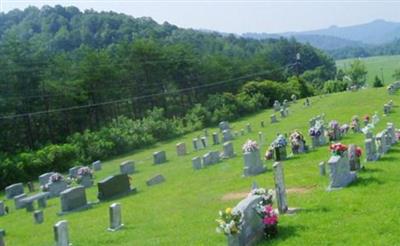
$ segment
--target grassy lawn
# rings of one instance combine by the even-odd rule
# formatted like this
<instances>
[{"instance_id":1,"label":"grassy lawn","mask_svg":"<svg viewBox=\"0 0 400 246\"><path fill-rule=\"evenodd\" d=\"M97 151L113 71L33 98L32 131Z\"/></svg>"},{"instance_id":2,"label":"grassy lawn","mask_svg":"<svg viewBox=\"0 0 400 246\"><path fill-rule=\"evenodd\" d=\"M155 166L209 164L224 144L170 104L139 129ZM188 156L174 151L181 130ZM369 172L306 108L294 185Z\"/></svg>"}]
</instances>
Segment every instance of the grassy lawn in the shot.
<instances>
[{"instance_id":1,"label":"grassy lawn","mask_svg":"<svg viewBox=\"0 0 400 246\"><path fill-rule=\"evenodd\" d=\"M400 68L400 54L395 56L380 56L364 58L361 58L365 64L368 72L367 79L368 84L372 86L375 76L382 78L382 74L381 69L382 67L384 81L385 85L394 82L393 74L396 68ZM343 69L349 68L351 63L355 58L349 58L351 59L337 60L336 65L340 68L345 68Z\"/></svg>"},{"instance_id":2,"label":"grassy lawn","mask_svg":"<svg viewBox=\"0 0 400 246\"><path fill-rule=\"evenodd\" d=\"M119 172L119 165L122 161L130 159L135 161L138 172L133 175L133 185L138 187L139 193L116 200L122 204L124 229L113 233L107 232L108 222L108 206L113 202L106 202L95 205L92 209L63 216L56 216L60 208L59 198L48 200L48 207L44 210L45 222L40 225L33 224L33 215L24 210L14 211L14 201L7 200L6 204L11 208L11 213L0 218L0 227L6 230L6 245L54 245L52 226L58 221L64 219L68 220L70 229L70 239L74 246L85 245L226 245L226 237L215 233L215 220L219 209L235 206L242 198L234 197L235 193L248 192L253 181L268 188L273 188L272 161L267 162L269 171L258 176L243 178L242 173L243 164L241 146L248 138L258 140L258 132L263 131L269 144L276 134L298 129L306 134L308 129L308 119L322 113L326 113L326 120L336 119L341 123L349 123L352 116L356 114L361 117L366 114L372 115L377 110L382 120L375 130L379 131L385 127L387 122L394 122L396 126L400 126L399 108L395 106L393 113L387 117L382 116L383 104L393 98L395 105L399 105L398 95L389 96L383 88L336 94L311 98L312 106L308 108L303 107L302 101L290 106L290 116L273 125L269 124L270 109L231 123L234 129L239 131L250 121L254 132L233 140L237 157L198 171L192 170L191 159L213 149L222 150L222 145L212 147L193 154L191 140L203 132L196 132L175 140L164 142L142 151L104 162L102 171L95 173L97 181ZM366 170L359 173L357 182L340 191L327 192L328 178L319 176L318 162L329 160L328 146L322 147L307 154L297 156L284 162L285 175L289 206L302 208L302 211L293 216L281 216L279 226L280 233L278 238L264 245L397 245L400 238L400 177L400 143L377 162L365 164ZM166 149L168 162L162 165L152 166L152 152ZM165 175L166 182L152 187L146 187L145 180L158 173ZM342 142L359 144L364 149L364 135L349 133ZM184 157L177 157L174 144L181 141L185 142L190 153ZM87 190L88 200L96 200L97 189L95 186ZM261 129L260 120L265 120L266 127ZM233 199L223 199L225 195L232 194ZM209 129L210 137L212 132L217 129ZM264 154L266 145L261 147Z\"/></svg>"}]
</instances>

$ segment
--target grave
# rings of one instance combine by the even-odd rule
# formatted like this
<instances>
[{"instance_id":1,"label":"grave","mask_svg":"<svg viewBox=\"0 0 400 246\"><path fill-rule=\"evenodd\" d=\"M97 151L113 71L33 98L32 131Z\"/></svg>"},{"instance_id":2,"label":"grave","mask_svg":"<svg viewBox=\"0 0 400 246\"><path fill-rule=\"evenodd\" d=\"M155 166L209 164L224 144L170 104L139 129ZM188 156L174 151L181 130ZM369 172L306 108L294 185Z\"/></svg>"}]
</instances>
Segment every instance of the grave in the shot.
<instances>
[{"instance_id":1,"label":"grave","mask_svg":"<svg viewBox=\"0 0 400 246\"><path fill-rule=\"evenodd\" d=\"M263 121L261 121L260 124L263 129L265 126L265 122Z\"/></svg>"},{"instance_id":2,"label":"grave","mask_svg":"<svg viewBox=\"0 0 400 246\"><path fill-rule=\"evenodd\" d=\"M223 149L222 158L233 158L235 155L233 147L233 143L231 142L227 142L223 144Z\"/></svg>"},{"instance_id":3,"label":"grave","mask_svg":"<svg viewBox=\"0 0 400 246\"><path fill-rule=\"evenodd\" d=\"M199 157L194 157L192 160L192 165L193 169L197 170L202 168L201 158Z\"/></svg>"},{"instance_id":4,"label":"grave","mask_svg":"<svg viewBox=\"0 0 400 246\"><path fill-rule=\"evenodd\" d=\"M113 203L109 208L110 226L107 230L113 232L121 229L124 225L122 224L121 207L120 203Z\"/></svg>"},{"instance_id":5,"label":"grave","mask_svg":"<svg viewBox=\"0 0 400 246\"><path fill-rule=\"evenodd\" d=\"M178 156L183 156L187 154L186 148L186 144L181 142L182 143L177 143L176 146L176 151Z\"/></svg>"},{"instance_id":6,"label":"grave","mask_svg":"<svg viewBox=\"0 0 400 246\"><path fill-rule=\"evenodd\" d=\"M102 168L101 162L102 161L98 160L92 163L92 169L95 171L100 171Z\"/></svg>"},{"instance_id":7,"label":"grave","mask_svg":"<svg viewBox=\"0 0 400 246\"><path fill-rule=\"evenodd\" d=\"M245 152L243 155L244 160L244 164L243 175L246 176L252 176L257 175L266 171L266 167L263 163L260 157L260 154L259 149L256 149L250 152Z\"/></svg>"},{"instance_id":8,"label":"grave","mask_svg":"<svg viewBox=\"0 0 400 246\"><path fill-rule=\"evenodd\" d=\"M28 196L24 193L25 194L19 194L21 195L14 196L14 200L15 208L18 209L24 208L25 205L26 204L20 201Z\"/></svg>"},{"instance_id":9,"label":"grave","mask_svg":"<svg viewBox=\"0 0 400 246\"><path fill-rule=\"evenodd\" d=\"M284 178L283 164L280 162L275 162L273 166L274 174L275 189L276 195L276 199L279 213L282 214L286 213L288 209L286 193Z\"/></svg>"},{"instance_id":10,"label":"grave","mask_svg":"<svg viewBox=\"0 0 400 246\"><path fill-rule=\"evenodd\" d=\"M89 208L89 204L87 202L85 187L81 186L77 186L77 187L70 188L60 193L61 212L58 214L64 214L70 212L77 211Z\"/></svg>"},{"instance_id":11,"label":"grave","mask_svg":"<svg viewBox=\"0 0 400 246\"><path fill-rule=\"evenodd\" d=\"M83 166L76 166L69 169L69 177L72 178L77 178L78 174L78 170Z\"/></svg>"},{"instance_id":12,"label":"grave","mask_svg":"<svg viewBox=\"0 0 400 246\"><path fill-rule=\"evenodd\" d=\"M283 109L282 109L279 111L280 113L281 118L285 118L286 116L285 110Z\"/></svg>"},{"instance_id":13,"label":"grave","mask_svg":"<svg viewBox=\"0 0 400 246\"><path fill-rule=\"evenodd\" d=\"M0 216L4 216L6 214L5 210L5 206L3 201L0 201Z\"/></svg>"},{"instance_id":14,"label":"grave","mask_svg":"<svg viewBox=\"0 0 400 246\"><path fill-rule=\"evenodd\" d=\"M155 165L160 164L162 164L166 162L166 152L164 151L157 151L159 152L154 152L153 155L153 162Z\"/></svg>"},{"instance_id":15,"label":"grave","mask_svg":"<svg viewBox=\"0 0 400 246\"><path fill-rule=\"evenodd\" d=\"M163 175L159 174L151 178L146 181L147 186L151 186L162 183L163 182L165 182L165 179Z\"/></svg>"},{"instance_id":16,"label":"grave","mask_svg":"<svg viewBox=\"0 0 400 246\"><path fill-rule=\"evenodd\" d=\"M219 123L219 127L221 132L223 132L225 130L230 130L230 127L228 122L224 121L223 121Z\"/></svg>"},{"instance_id":17,"label":"grave","mask_svg":"<svg viewBox=\"0 0 400 246\"><path fill-rule=\"evenodd\" d=\"M58 180L60 181L53 182L49 181L49 183L45 186L47 186L47 190L50 194L49 197L55 197L59 196L60 193L68 188L68 184L63 180Z\"/></svg>"},{"instance_id":18,"label":"grave","mask_svg":"<svg viewBox=\"0 0 400 246\"><path fill-rule=\"evenodd\" d=\"M202 143L203 148L207 148L208 144L207 137L201 137L200 139L201 141L201 145Z\"/></svg>"},{"instance_id":19,"label":"grave","mask_svg":"<svg viewBox=\"0 0 400 246\"><path fill-rule=\"evenodd\" d=\"M108 200L123 196L136 191L136 188L131 189L130 187L130 183L129 178L126 174L120 174L116 175L110 176L102 180L97 183L98 187L98 194L97 196L100 201Z\"/></svg>"},{"instance_id":20,"label":"grave","mask_svg":"<svg viewBox=\"0 0 400 246\"><path fill-rule=\"evenodd\" d=\"M6 187L5 190L6 198L9 199L13 199L15 197L24 193L24 188L22 183L15 183L17 184L13 184Z\"/></svg>"},{"instance_id":21,"label":"grave","mask_svg":"<svg viewBox=\"0 0 400 246\"><path fill-rule=\"evenodd\" d=\"M40 186L45 186L49 181L50 177L54 174L56 173L54 172L47 172L49 173L45 173L39 176L39 182Z\"/></svg>"},{"instance_id":22,"label":"grave","mask_svg":"<svg viewBox=\"0 0 400 246\"><path fill-rule=\"evenodd\" d=\"M209 152L203 155L203 167L206 167L213 164L212 161L212 157L210 152Z\"/></svg>"},{"instance_id":23,"label":"grave","mask_svg":"<svg viewBox=\"0 0 400 246\"><path fill-rule=\"evenodd\" d=\"M328 164L330 172L330 183L328 189L329 190L333 190L333 189L345 187L351 183L356 180L356 173L351 171L350 172L350 167L348 157L348 153L344 152L342 156L333 156L329 159Z\"/></svg>"},{"instance_id":24,"label":"grave","mask_svg":"<svg viewBox=\"0 0 400 246\"><path fill-rule=\"evenodd\" d=\"M212 136L213 138L213 145L217 145L220 144L219 138L219 134L217 132L213 132Z\"/></svg>"},{"instance_id":25,"label":"grave","mask_svg":"<svg viewBox=\"0 0 400 246\"><path fill-rule=\"evenodd\" d=\"M232 237L228 237L228 245L231 246L238 246L238 245L242 246L255 245L264 238L264 226L260 217L254 208L262 201L262 197L257 195L252 195L247 197L241 201L234 207L233 212L240 212L243 217L242 229L238 235L237 234L237 239Z\"/></svg>"},{"instance_id":26,"label":"grave","mask_svg":"<svg viewBox=\"0 0 400 246\"><path fill-rule=\"evenodd\" d=\"M233 137L230 130L224 130L223 132L222 130L223 137L223 141L224 143L229 141L233 140Z\"/></svg>"},{"instance_id":27,"label":"grave","mask_svg":"<svg viewBox=\"0 0 400 246\"><path fill-rule=\"evenodd\" d=\"M57 246L70 246L68 228L68 222L65 220L63 220L56 223L53 228L55 241Z\"/></svg>"},{"instance_id":28,"label":"grave","mask_svg":"<svg viewBox=\"0 0 400 246\"><path fill-rule=\"evenodd\" d=\"M192 141L194 151L196 151L200 149L200 147L198 145L198 139L197 138L193 138Z\"/></svg>"},{"instance_id":29,"label":"grave","mask_svg":"<svg viewBox=\"0 0 400 246\"><path fill-rule=\"evenodd\" d=\"M270 115L270 119L271 123L277 123L278 122L275 114L271 114L273 115Z\"/></svg>"},{"instance_id":30,"label":"grave","mask_svg":"<svg viewBox=\"0 0 400 246\"><path fill-rule=\"evenodd\" d=\"M35 190L34 183L30 181L28 182L27 183L28 189L30 193L35 192Z\"/></svg>"},{"instance_id":31,"label":"grave","mask_svg":"<svg viewBox=\"0 0 400 246\"><path fill-rule=\"evenodd\" d=\"M353 144L349 144L348 147L348 156L350 168L351 171L356 171L360 169L361 167L360 163L360 159L356 154L356 150L357 146Z\"/></svg>"},{"instance_id":32,"label":"grave","mask_svg":"<svg viewBox=\"0 0 400 246\"><path fill-rule=\"evenodd\" d=\"M387 122L387 132L390 137L391 143L392 145L397 143L396 135L395 130L394 124L389 122L388 124Z\"/></svg>"},{"instance_id":33,"label":"grave","mask_svg":"<svg viewBox=\"0 0 400 246\"><path fill-rule=\"evenodd\" d=\"M366 161L375 161L379 159L379 155L376 151L376 147L374 139L373 139L370 138L365 140L365 147L366 157Z\"/></svg>"},{"instance_id":34,"label":"grave","mask_svg":"<svg viewBox=\"0 0 400 246\"><path fill-rule=\"evenodd\" d=\"M325 176L326 174L326 166L325 162L320 162L319 165L319 172L321 176Z\"/></svg>"},{"instance_id":35,"label":"grave","mask_svg":"<svg viewBox=\"0 0 400 246\"><path fill-rule=\"evenodd\" d=\"M280 101L275 100L274 104L273 105L274 110L275 112L279 112L281 110L281 106L279 102Z\"/></svg>"},{"instance_id":36,"label":"grave","mask_svg":"<svg viewBox=\"0 0 400 246\"><path fill-rule=\"evenodd\" d=\"M377 147L377 151L379 156L383 156L388 150L389 147L385 144L387 144L386 135L387 134L383 131L382 131L378 133L375 138Z\"/></svg>"},{"instance_id":37,"label":"grave","mask_svg":"<svg viewBox=\"0 0 400 246\"><path fill-rule=\"evenodd\" d=\"M28 211L32 212L34 209L34 202L37 201L38 206L36 207L41 208L45 208L47 205L47 199L50 195L50 193L48 192L42 192L31 196L22 198L19 202L20 202L22 207L26 207Z\"/></svg>"},{"instance_id":38,"label":"grave","mask_svg":"<svg viewBox=\"0 0 400 246\"><path fill-rule=\"evenodd\" d=\"M120 165L120 173L123 174L128 174L126 175L133 174L135 171L135 165L134 161L130 160L129 160L122 162Z\"/></svg>"},{"instance_id":39,"label":"grave","mask_svg":"<svg viewBox=\"0 0 400 246\"><path fill-rule=\"evenodd\" d=\"M41 210L36 210L36 212L35 210L33 214L34 220L34 222L37 224L42 224L44 220L43 211Z\"/></svg>"}]
</instances>

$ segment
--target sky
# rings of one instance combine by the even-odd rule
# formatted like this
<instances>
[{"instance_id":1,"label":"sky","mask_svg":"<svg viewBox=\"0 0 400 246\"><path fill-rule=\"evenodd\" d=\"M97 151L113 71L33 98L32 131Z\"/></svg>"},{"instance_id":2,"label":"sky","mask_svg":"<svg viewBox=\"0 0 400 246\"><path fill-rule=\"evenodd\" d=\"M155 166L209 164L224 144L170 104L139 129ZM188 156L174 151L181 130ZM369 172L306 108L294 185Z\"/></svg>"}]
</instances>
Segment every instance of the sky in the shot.
<instances>
[{"instance_id":1,"label":"sky","mask_svg":"<svg viewBox=\"0 0 400 246\"><path fill-rule=\"evenodd\" d=\"M329 27L333 25L346 26L365 23L378 19L384 19L388 21L400 22L400 0L294 0L190 0L104 0L48 0L44 1L38 0L0 0L0 11L7 12L16 8L22 9L31 5L39 7L46 5L53 6L57 4L65 6L75 6L81 9L92 9L100 11L113 11L130 15L137 17L148 16L160 23L166 21L179 27L212 30L233 33L258 32L276 33L292 31L301 31L312 30Z\"/></svg>"}]
</instances>

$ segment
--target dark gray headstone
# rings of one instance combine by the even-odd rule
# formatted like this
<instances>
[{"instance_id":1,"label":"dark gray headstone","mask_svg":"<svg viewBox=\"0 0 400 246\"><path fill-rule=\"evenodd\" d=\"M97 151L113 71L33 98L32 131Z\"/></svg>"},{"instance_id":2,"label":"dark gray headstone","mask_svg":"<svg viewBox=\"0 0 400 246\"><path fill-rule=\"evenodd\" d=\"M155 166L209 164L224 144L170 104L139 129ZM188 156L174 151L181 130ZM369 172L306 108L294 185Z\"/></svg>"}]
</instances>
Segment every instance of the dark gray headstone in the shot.
<instances>
[{"instance_id":1,"label":"dark gray headstone","mask_svg":"<svg viewBox=\"0 0 400 246\"><path fill-rule=\"evenodd\" d=\"M24 193L24 188L22 183L17 183L6 187L5 190L7 200L8 199L13 199L15 196L20 195Z\"/></svg>"},{"instance_id":2,"label":"dark gray headstone","mask_svg":"<svg viewBox=\"0 0 400 246\"><path fill-rule=\"evenodd\" d=\"M227 142L233 140L233 138L232 134L230 130L224 130L223 132L222 130L223 138L223 142Z\"/></svg>"},{"instance_id":3,"label":"dark gray headstone","mask_svg":"<svg viewBox=\"0 0 400 246\"><path fill-rule=\"evenodd\" d=\"M136 190L131 190L129 181L129 177L125 174L117 174L119 175L110 176L97 183L98 187L98 199L102 201L103 200L107 200L115 198L121 196L129 194L130 192Z\"/></svg>"},{"instance_id":4,"label":"dark gray headstone","mask_svg":"<svg viewBox=\"0 0 400 246\"><path fill-rule=\"evenodd\" d=\"M50 197L55 197L59 196L61 192L67 189L68 189L68 185L64 180L60 180L62 181L53 182L49 182L47 185L48 189L49 194L50 192Z\"/></svg>"},{"instance_id":5,"label":"dark gray headstone","mask_svg":"<svg viewBox=\"0 0 400 246\"><path fill-rule=\"evenodd\" d=\"M3 201L0 201L0 216L4 216L6 214L5 211L5 206Z\"/></svg>"},{"instance_id":6,"label":"dark gray headstone","mask_svg":"<svg viewBox=\"0 0 400 246\"><path fill-rule=\"evenodd\" d=\"M69 169L69 177L74 178L76 178L78 175L78 170L83 166L76 166Z\"/></svg>"},{"instance_id":7,"label":"dark gray headstone","mask_svg":"<svg viewBox=\"0 0 400 246\"><path fill-rule=\"evenodd\" d=\"M88 205L86 196L85 187L81 186L77 186L77 187L70 188L62 192L61 192L60 196L61 208L61 213L69 212L87 208Z\"/></svg>"},{"instance_id":8,"label":"dark gray headstone","mask_svg":"<svg viewBox=\"0 0 400 246\"><path fill-rule=\"evenodd\" d=\"M150 186L162 183L163 182L165 182L165 179L163 175L159 174L155 176L146 181L146 183L149 187Z\"/></svg>"},{"instance_id":9,"label":"dark gray headstone","mask_svg":"<svg viewBox=\"0 0 400 246\"><path fill-rule=\"evenodd\" d=\"M199 157L194 157L192 160L192 165L193 169L197 170L202 168L201 158Z\"/></svg>"},{"instance_id":10,"label":"dark gray headstone","mask_svg":"<svg viewBox=\"0 0 400 246\"><path fill-rule=\"evenodd\" d=\"M35 210L33 214L34 220L34 222L37 224L42 224L44 220L43 211L41 210L36 210L36 212Z\"/></svg>"},{"instance_id":11,"label":"dark gray headstone","mask_svg":"<svg viewBox=\"0 0 400 246\"><path fill-rule=\"evenodd\" d=\"M233 146L232 142L227 142L223 144L223 150L222 157L225 158L231 158L235 156L234 149L233 151Z\"/></svg>"},{"instance_id":12,"label":"dark gray headstone","mask_svg":"<svg viewBox=\"0 0 400 246\"><path fill-rule=\"evenodd\" d=\"M214 132L212 136L213 138L213 144L216 145L220 144L219 137L218 133L216 132Z\"/></svg>"},{"instance_id":13,"label":"dark gray headstone","mask_svg":"<svg viewBox=\"0 0 400 246\"><path fill-rule=\"evenodd\" d=\"M40 186L42 186L46 185L49 181L50 177L54 174L56 173L53 172L48 172L50 173L45 173L39 176L39 182Z\"/></svg>"}]
</instances>

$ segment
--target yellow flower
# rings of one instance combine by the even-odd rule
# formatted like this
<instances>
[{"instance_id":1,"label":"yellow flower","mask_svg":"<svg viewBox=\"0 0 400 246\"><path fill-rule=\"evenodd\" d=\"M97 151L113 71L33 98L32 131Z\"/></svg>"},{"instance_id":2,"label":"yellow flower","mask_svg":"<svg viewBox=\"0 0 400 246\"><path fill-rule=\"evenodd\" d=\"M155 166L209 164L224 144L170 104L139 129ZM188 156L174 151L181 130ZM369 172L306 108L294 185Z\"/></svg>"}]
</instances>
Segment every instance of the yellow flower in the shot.
<instances>
[{"instance_id":1,"label":"yellow flower","mask_svg":"<svg viewBox=\"0 0 400 246\"><path fill-rule=\"evenodd\" d=\"M230 207L226 208L225 213L230 214L231 214L232 210L232 208L228 208Z\"/></svg>"}]
</instances>

